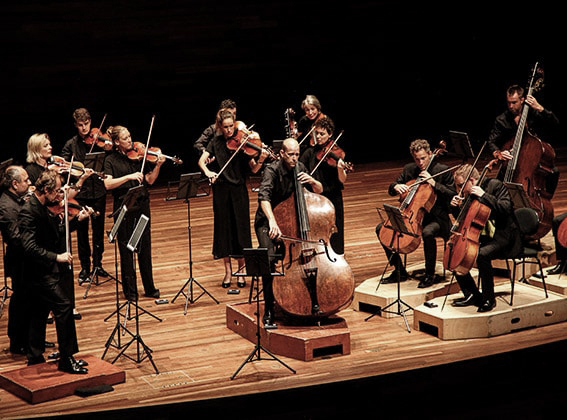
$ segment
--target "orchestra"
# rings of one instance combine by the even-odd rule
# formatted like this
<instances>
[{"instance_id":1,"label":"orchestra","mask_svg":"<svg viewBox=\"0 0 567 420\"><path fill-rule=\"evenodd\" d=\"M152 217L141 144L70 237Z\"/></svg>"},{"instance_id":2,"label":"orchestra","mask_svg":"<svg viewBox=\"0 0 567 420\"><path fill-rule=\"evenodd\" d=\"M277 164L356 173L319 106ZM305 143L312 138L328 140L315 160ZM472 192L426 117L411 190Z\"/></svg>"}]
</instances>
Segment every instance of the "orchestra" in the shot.
<instances>
[{"instance_id":1,"label":"orchestra","mask_svg":"<svg viewBox=\"0 0 567 420\"><path fill-rule=\"evenodd\" d=\"M78 107L73 114L76 131L60 151L54 151L49 134L32 134L27 143L27 166L13 165L3 169L0 217L3 238L9 249L3 268L14 284L14 296L10 305L10 351L14 354L26 354L30 365L44 362L46 318L51 310L55 319L59 351L59 370L72 374L87 374L86 362L74 357L79 349L74 316L74 297L69 285L74 258L70 251L69 233L76 228L79 268L78 285L88 281L96 267L98 275L109 276L103 268L107 196L112 196L112 219L118 226L118 246L123 300L138 302L137 271L141 276L145 298L161 298L153 276L150 192L168 159L179 166L184 162L149 144L154 121L146 142L134 140L128 128L118 122L95 129L88 109ZM223 100L216 111L215 122L206 128L192 146L201 175L211 188L213 221L212 260L222 260L218 286L230 290L235 272L231 260L236 260L239 272L245 269L244 250L255 246L268 249L271 273L280 262L288 268L282 280L269 275L261 276L265 303L262 324L273 328L280 313L290 318L298 317L319 320L337 312L352 301L354 281L344 244L349 225L342 197L349 187L347 174L354 169L344 153L352 141L321 109L321 103L315 95L306 95L300 107L305 113L296 124L292 107L285 112L285 140L277 154L271 150L270 142L236 116L236 103L230 99ZM454 308L476 306L479 312L489 312L496 307L493 260L515 258L522 244L514 215L514 202L507 183L517 179L504 176L507 167L520 167L533 156L519 152L520 144L510 143L514 136L547 144L535 131L544 125L558 125L557 117L533 96L535 90L512 86L507 91L507 111L496 119L487 143L491 164L498 165L499 171L481 171L470 162L451 167L441 161L447 144L433 150L429 141L419 137L408 144L411 159L387 188L388 195L400 199L399 214L410 234L398 232L397 221L387 219L372 227L393 271L380 281L385 284L403 282L412 278L403 257L423 248L417 255L424 263L424 274L417 287L426 292L444 280L436 274L436 264L442 261L448 271L454 273L463 296L451 302ZM543 179L543 186L534 192L524 187L529 200L549 224L536 240L553 228L557 253L557 266L537 276L566 272L565 214L554 217L551 201L558 176L553 161L540 156L544 174L530 172L530 186ZM104 154L102 172L88 166L86 156L94 151ZM250 189L249 178L255 174L263 179L257 192ZM135 252L126 244L137 233L141 234ZM256 202L255 219L250 221L250 203ZM438 255L438 238L443 241L445 255ZM478 267L479 285L471 274L471 267ZM137 232L139 221L144 218L148 221L142 232ZM241 276L236 284L240 290L248 286ZM29 264L16 264L14 259L26 258ZM466 251L457 241L467 237ZM251 221L256 235L251 236Z\"/></svg>"}]
</instances>

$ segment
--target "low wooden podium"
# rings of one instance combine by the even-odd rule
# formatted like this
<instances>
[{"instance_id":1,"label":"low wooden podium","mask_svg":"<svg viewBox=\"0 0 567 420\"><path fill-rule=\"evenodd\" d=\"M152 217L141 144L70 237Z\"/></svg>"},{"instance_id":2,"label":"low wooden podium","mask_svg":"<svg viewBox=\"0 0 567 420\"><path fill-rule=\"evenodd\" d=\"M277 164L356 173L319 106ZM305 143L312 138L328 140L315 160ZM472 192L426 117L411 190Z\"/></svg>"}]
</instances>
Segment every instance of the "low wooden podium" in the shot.
<instances>
[{"instance_id":1,"label":"low wooden podium","mask_svg":"<svg viewBox=\"0 0 567 420\"><path fill-rule=\"evenodd\" d=\"M87 374L82 375L65 373L57 370L57 361L38 364L0 373L0 387L30 403L34 404L61 398L74 394L78 388L91 388L103 385L112 385L125 382L125 372L112 364L93 356L88 355L80 357L89 364Z\"/></svg>"},{"instance_id":2,"label":"low wooden podium","mask_svg":"<svg viewBox=\"0 0 567 420\"><path fill-rule=\"evenodd\" d=\"M272 353L291 358L304 361L310 361L324 356L345 355L350 354L350 332L344 319L337 316L333 316L321 321L321 325L286 325L278 322L278 329L267 329L261 328L261 341L263 346ZM256 334L257 330L255 313L256 309L256 303L240 303L226 305L226 320L228 328L251 342L256 342ZM264 314L260 313L260 320Z\"/></svg>"}]
</instances>

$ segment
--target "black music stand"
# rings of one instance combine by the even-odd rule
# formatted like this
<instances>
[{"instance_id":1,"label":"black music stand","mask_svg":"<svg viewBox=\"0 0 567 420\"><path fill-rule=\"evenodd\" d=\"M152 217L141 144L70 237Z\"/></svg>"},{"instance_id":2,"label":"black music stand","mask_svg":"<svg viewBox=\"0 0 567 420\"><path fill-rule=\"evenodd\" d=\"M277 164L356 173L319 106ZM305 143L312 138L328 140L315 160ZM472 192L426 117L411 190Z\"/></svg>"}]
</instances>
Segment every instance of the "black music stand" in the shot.
<instances>
[{"instance_id":1,"label":"black music stand","mask_svg":"<svg viewBox=\"0 0 567 420\"><path fill-rule=\"evenodd\" d=\"M6 273L5 268L3 271L4 282L3 286L0 290L0 293L2 293L2 298L0 304L0 319L2 316L6 300L9 298L9 291L13 291L8 285ZM0 163L0 179L2 179L5 171L9 166L13 164L13 158L10 158ZM5 253L5 243L2 235L2 260L4 263Z\"/></svg>"},{"instance_id":2,"label":"black music stand","mask_svg":"<svg viewBox=\"0 0 567 420\"><path fill-rule=\"evenodd\" d=\"M200 284L193 276L192 244L191 235L190 198L198 197L208 195L207 193L198 194L198 187L197 183L201 176L201 172L194 173L182 174L180 178L178 191L175 199L183 199L187 204L188 235L189 251L189 277L170 303L174 303L180 294L184 295L186 299L184 310L184 315L188 314L187 313L189 303L193 304L201 297L206 294L218 304L220 302ZM194 299L194 284L198 286L202 292ZM185 293L185 288L189 289Z\"/></svg>"},{"instance_id":3,"label":"black music stand","mask_svg":"<svg viewBox=\"0 0 567 420\"><path fill-rule=\"evenodd\" d=\"M397 244L390 244L392 250L391 261L392 256L396 254L399 256L399 240L400 234L416 237L417 235L409 230L404 220L404 217L398 207L387 204L383 204L384 208L388 216L391 226L385 228L390 228L397 232ZM398 274L397 285L397 299L379 310L379 311L365 319L366 322L380 312L390 313L402 316L409 334L411 331L405 313L409 310L413 310L413 308L401 299L400 279L401 267L401 256L398 260L398 265L397 270ZM387 309L396 304L397 306L397 311ZM406 305L406 309L402 309L402 305ZM381 280L380 281L377 288L380 286Z\"/></svg>"},{"instance_id":4,"label":"black music stand","mask_svg":"<svg viewBox=\"0 0 567 420\"><path fill-rule=\"evenodd\" d=\"M116 309L117 317L117 324L114 329L112 334L107 341L106 348L102 358L104 357L113 340L114 335L119 334L120 332L129 334L131 338L129 342L123 346L118 345L121 350L112 362L113 364L123 355L136 363L140 363L147 358L149 359L157 374L160 374L152 358L152 351L144 342L139 332L139 310L149 314L160 321L162 320L147 311L139 307L137 303L127 301L122 307L126 306L126 311L124 325L120 321L120 308ZM127 244L127 249L135 254L138 250L138 245L142 235L149 221L148 217L142 214ZM135 341L136 345L136 358L124 353ZM125 325L127 320L135 318L135 332L130 331ZM129 317L130 308L132 305L135 309L135 316ZM134 266L136 264L134 259Z\"/></svg>"},{"instance_id":5,"label":"black music stand","mask_svg":"<svg viewBox=\"0 0 567 420\"><path fill-rule=\"evenodd\" d=\"M271 273L270 261L267 248L244 248L243 252L246 268L246 275L253 277L252 284L255 284L256 289L256 319L257 329L256 333L257 341L255 347L245 360L230 378L232 381L247 363L262 360L274 360L278 362L295 374L297 372L261 345L260 312L259 283L260 278L264 275L283 276L280 272ZM269 357L262 357L261 351L264 351Z\"/></svg>"},{"instance_id":6,"label":"black music stand","mask_svg":"<svg viewBox=\"0 0 567 420\"><path fill-rule=\"evenodd\" d=\"M449 135L455 151L455 154L462 157L463 161L465 161L469 158L474 158L475 156L474 152L471 145L470 139L467 133L458 131L449 131Z\"/></svg>"},{"instance_id":7,"label":"black music stand","mask_svg":"<svg viewBox=\"0 0 567 420\"><path fill-rule=\"evenodd\" d=\"M515 209L527 207L525 208L531 208L530 201L524 188L523 184L517 183L508 182L504 182L505 187L507 188L510 194L511 200Z\"/></svg>"}]
</instances>

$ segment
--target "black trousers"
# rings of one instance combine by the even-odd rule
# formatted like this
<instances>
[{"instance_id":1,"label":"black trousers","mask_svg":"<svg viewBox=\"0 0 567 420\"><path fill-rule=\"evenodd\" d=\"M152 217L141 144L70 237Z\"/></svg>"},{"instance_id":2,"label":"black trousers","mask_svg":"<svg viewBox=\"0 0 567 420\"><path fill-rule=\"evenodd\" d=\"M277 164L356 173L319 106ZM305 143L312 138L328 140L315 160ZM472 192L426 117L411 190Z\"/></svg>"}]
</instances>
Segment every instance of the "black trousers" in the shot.
<instances>
[{"instance_id":1,"label":"black trousers","mask_svg":"<svg viewBox=\"0 0 567 420\"><path fill-rule=\"evenodd\" d=\"M268 254L270 261L270 269L272 273L275 272L276 267L276 263L280 257L278 254L278 248L273 240L269 239L269 228L264 225L255 226L255 230L259 245L259 248L265 248L268 250ZM273 291L273 276L269 275L263 275L262 278L265 309L273 311L275 301Z\"/></svg>"},{"instance_id":2,"label":"black trousers","mask_svg":"<svg viewBox=\"0 0 567 420\"><path fill-rule=\"evenodd\" d=\"M30 324L28 340L29 345L28 350L28 360L35 360L41 358L45 348L46 327L47 317L50 311L53 313L55 324L59 351L62 358L70 356L78 352L77 333L76 335L75 321L73 317L73 306L62 286L60 272L56 272L51 275L30 282L29 294L31 314L30 315ZM62 271L67 268L61 268Z\"/></svg>"},{"instance_id":3,"label":"black trousers","mask_svg":"<svg viewBox=\"0 0 567 420\"><path fill-rule=\"evenodd\" d=\"M104 249L105 235L104 229L105 225L106 195L94 199L82 199L78 202L84 206L88 206L94 209L99 215L88 218L78 223L77 234L77 246L81 268L90 271L91 263L91 255L93 267L99 267L101 266ZM89 240L89 220L91 221L92 239L92 254Z\"/></svg>"},{"instance_id":4,"label":"black trousers","mask_svg":"<svg viewBox=\"0 0 567 420\"><path fill-rule=\"evenodd\" d=\"M12 285L12 292L8 309L8 324L7 331L10 341L10 347L14 349L23 349L27 352L28 346L28 340L30 319L29 302L27 295L25 282L22 279L21 270L18 268L11 273Z\"/></svg>"}]
</instances>

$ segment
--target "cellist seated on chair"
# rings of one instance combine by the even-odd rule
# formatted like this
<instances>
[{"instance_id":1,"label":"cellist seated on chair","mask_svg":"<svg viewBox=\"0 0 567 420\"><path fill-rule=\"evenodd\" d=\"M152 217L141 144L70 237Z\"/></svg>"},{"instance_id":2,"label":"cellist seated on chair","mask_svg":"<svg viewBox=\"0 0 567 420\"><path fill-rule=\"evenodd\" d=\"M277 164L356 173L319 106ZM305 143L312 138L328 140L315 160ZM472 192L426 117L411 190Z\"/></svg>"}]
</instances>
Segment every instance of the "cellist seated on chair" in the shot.
<instances>
[{"instance_id":1,"label":"cellist seated on chair","mask_svg":"<svg viewBox=\"0 0 567 420\"><path fill-rule=\"evenodd\" d=\"M449 202L455 193L452 176L450 171L433 178L429 177L449 169L446 165L433 160L434 155L427 140L418 139L411 142L409 149L414 162L405 165L402 172L395 181L389 186L388 193L392 196L398 195L402 197L406 196L410 190L408 183L419 178L430 178L422 185L428 186L434 203L428 212L422 211L418 208L414 211L411 207L415 204L410 202L406 209L410 223L422 226L423 247L425 260L425 276L417 287L424 288L433 285L435 281L435 271L437 256L437 247L436 238L448 239L450 234ZM402 263L399 253L393 252L392 248L396 248L396 244L381 243L388 258L389 264L396 269L386 278L381 283L393 283L398 281L398 273L401 282L409 277ZM383 224L376 226L376 235L381 239L381 232ZM425 213L421 223L415 219L417 213ZM416 195L420 194L420 186Z\"/></svg>"},{"instance_id":2,"label":"cellist seated on chair","mask_svg":"<svg viewBox=\"0 0 567 420\"><path fill-rule=\"evenodd\" d=\"M480 236L478 254L476 261L481 282L482 292L480 292L470 273L463 275L455 275L464 297L453 300L452 305L456 307L478 305L478 312L487 312L492 310L496 305L494 289L494 278L492 260L499 259L513 258L521 252L521 241L520 234L513 215L513 204L508 190L499 179L487 179L479 186L478 182L480 177L479 172L467 163L455 171L454 178L457 191L461 191L461 195L457 195L451 200L451 205L456 211L465 198L471 195L490 208L490 215L483 232ZM469 180L465 182L470 172Z\"/></svg>"},{"instance_id":3,"label":"cellist seated on chair","mask_svg":"<svg viewBox=\"0 0 567 420\"><path fill-rule=\"evenodd\" d=\"M275 207L290 197L294 191L294 169L297 165L299 172L299 182L313 192L320 194L323 190L322 184L306 173L306 167L299 161L300 148L297 140L288 137L283 143L280 152L281 159L270 164L265 168L258 194L259 205L256 213L254 225L260 248L267 248L271 261L271 265L275 264L276 242L282 234L273 212ZM262 276L264 299L265 303L263 321L266 326L274 323L274 298L272 286L272 275Z\"/></svg>"}]
</instances>

